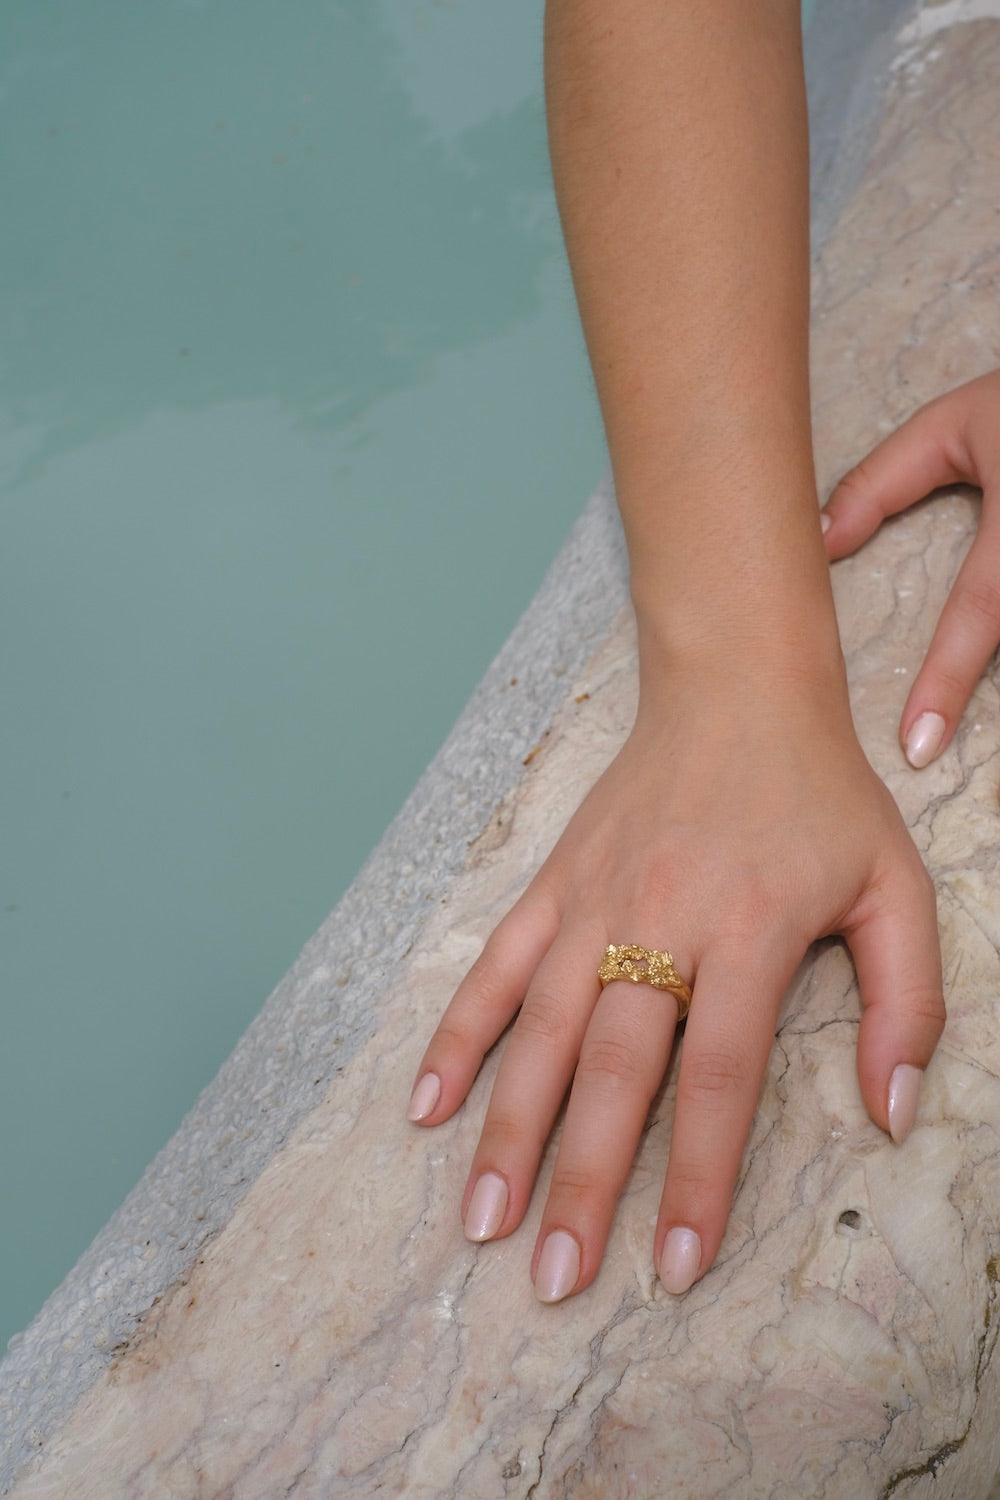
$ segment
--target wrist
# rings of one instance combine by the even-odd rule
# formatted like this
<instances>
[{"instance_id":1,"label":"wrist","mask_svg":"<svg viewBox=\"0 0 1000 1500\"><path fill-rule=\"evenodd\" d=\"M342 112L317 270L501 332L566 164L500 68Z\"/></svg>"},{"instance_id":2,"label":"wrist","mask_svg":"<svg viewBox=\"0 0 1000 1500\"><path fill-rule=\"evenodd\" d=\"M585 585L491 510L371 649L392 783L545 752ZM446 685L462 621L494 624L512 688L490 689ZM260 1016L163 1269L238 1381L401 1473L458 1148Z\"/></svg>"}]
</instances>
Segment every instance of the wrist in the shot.
<instances>
[{"instance_id":1,"label":"wrist","mask_svg":"<svg viewBox=\"0 0 1000 1500\"><path fill-rule=\"evenodd\" d=\"M819 523L819 509L809 467L786 457L784 469L772 459L769 472L762 461L744 464L740 474L708 473L671 477L667 488L619 491L630 557L630 588L639 631L640 661L658 662L666 669L723 671L728 660L794 671L800 663L810 672L843 667L829 568Z\"/></svg>"},{"instance_id":2,"label":"wrist","mask_svg":"<svg viewBox=\"0 0 1000 1500\"><path fill-rule=\"evenodd\" d=\"M731 714L785 720L806 716L852 724L845 666L833 608L823 609L815 598L798 606L786 598L776 607L747 619L701 615L683 625L657 611L636 609L641 719L656 720L662 716Z\"/></svg>"},{"instance_id":3,"label":"wrist","mask_svg":"<svg viewBox=\"0 0 1000 1500\"><path fill-rule=\"evenodd\" d=\"M793 669L800 663L810 672L828 665L842 666L842 650L828 566L818 543L818 556L811 555L812 547L782 555L738 555L738 563L706 569L702 577L682 569L679 576L658 579L631 571L631 596L637 624L640 663L659 664L664 670L723 670L727 662Z\"/></svg>"}]
</instances>

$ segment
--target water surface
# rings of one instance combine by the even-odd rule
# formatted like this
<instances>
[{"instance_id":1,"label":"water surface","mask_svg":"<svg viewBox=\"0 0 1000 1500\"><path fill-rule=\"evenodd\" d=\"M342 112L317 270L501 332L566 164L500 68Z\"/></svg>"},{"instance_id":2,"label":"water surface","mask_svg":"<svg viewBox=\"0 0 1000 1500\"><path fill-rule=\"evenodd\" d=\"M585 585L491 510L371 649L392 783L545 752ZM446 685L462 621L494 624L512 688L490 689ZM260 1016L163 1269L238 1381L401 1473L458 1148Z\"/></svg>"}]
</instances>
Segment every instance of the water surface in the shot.
<instances>
[{"instance_id":1,"label":"water surface","mask_svg":"<svg viewBox=\"0 0 1000 1500\"><path fill-rule=\"evenodd\" d=\"M274 0L164 0L159 4L9 0L0 23L0 192L0 627L1 761L0 972L6 1029L0 1059L1 1342L37 1310L163 1143L384 830L529 598L606 462L548 181L541 87L541 0L276 4Z\"/></svg>"}]
</instances>

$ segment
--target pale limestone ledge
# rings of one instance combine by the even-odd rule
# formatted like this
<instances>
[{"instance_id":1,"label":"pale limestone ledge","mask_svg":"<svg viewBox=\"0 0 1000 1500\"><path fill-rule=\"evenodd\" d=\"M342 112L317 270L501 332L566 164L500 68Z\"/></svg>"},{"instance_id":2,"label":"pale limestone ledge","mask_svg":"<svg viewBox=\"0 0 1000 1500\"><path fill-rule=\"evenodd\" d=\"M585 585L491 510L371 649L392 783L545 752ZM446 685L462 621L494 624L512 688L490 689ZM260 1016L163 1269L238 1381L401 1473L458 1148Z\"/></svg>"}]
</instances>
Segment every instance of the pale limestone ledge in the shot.
<instances>
[{"instance_id":1,"label":"pale limestone ledge","mask_svg":"<svg viewBox=\"0 0 1000 1500\"><path fill-rule=\"evenodd\" d=\"M997 788L1000 783L1000 706L993 681L982 683L962 731L942 762L918 775L905 769L896 742L897 713L976 518L975 502L959 494L904 516L835 573L859 729L870 756L898 799L937 881L951 1014L945 1039L927 1078L919 1128L898 1150L866 1119L854 1077L857 995L843 948L825 943L808 959L788 997L727 1238L716 1268L682 1300L663 1295L651 1270L651 1240L670 1129L672 1081L657 1102L596 1286L567 1305L540 1307L526 1274L545 1182L521 1231L500 1244L475 1249L463 1240L456 1209L495 1063L488 1065L460 1117L431 1135L406 1126L401 1111L428 1028L497 916L509 905L627 730L635 691L632 627L622 613L581 671L534 760L501 804L379 1000L379 1021L320 1104L307 1113L188 1272L162 1298L11 1492L18 1498L407 1496L750 1497L789 1500L927 1496L986 1500L1000 1464L1000 1208L1000 914ZM996 359L1000 321L993 275L1000 22L956 18L952 28L909 33L870 168L821 256L816 277L815 384L819 465L826 485L877 436L926 397Z\"/></svg>"}]
</instances>

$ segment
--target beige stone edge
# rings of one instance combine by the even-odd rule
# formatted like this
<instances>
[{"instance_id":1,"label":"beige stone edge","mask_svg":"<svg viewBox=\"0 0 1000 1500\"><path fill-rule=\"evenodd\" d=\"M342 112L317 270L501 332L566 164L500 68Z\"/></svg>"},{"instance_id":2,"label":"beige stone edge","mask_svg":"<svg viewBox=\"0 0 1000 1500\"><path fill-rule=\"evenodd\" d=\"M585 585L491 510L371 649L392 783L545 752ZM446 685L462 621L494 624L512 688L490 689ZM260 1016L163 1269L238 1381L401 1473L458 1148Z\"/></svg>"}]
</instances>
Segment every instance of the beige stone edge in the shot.
<instances>
[{"instance_id":1,"label":"beige stone edge","mask_svg":"<svg viewBox=\"0 0 1000 1500\"><path fill-rule=\"evenodd\" d=\"M851 373L834 397L830 397L818 414L820 465L828 479L856 455L857 429L875 436L923 399L948 382L949 375L975 373L975 366L985 367L991 362L993 349L990 339L978 343L971 332L956 340L954 333L953 307L944 298L936 308L921 307L922 327L951 340L944 367L924 368L918 380L905 375L898 381L885 411L873 425L864 414L850 411ZM855 667L857 677L863 677L866 638L851 620L849 589L850 570L844 569L840 590L844 603L852 659L862 665ZM900 369L909 369L915 362L915 340L905 332L901 337ZM476 853L489 852L490 841L501 838L504 814L499 813ZM827 352L821 331L830 314L820 301L817 346L820 363ZM954 530L963 536L968 534L969 516L962 509L963 502L956 502ZM921 63L923 69L931 67L936 59L929 60L915 47L912 57ZM855 432L848 451L840 433L854 425ZM907 87L923 75L915 72L903 84ZM823 275L831 275L832 256L823 268ZM936 593L933 585L928 592L928 608ZM854 241L854 254L862 250L862 240ZM859 682L859 692L871 691L864 682ZM959 325L967 330L971 326L967 318ZM905 67L913 69L913 59ZM954 11L956 6L940 7ZM925 330L923 339L931 337ZM864 390L859 381L856 389Z\"/></svg>"}]
</instances>

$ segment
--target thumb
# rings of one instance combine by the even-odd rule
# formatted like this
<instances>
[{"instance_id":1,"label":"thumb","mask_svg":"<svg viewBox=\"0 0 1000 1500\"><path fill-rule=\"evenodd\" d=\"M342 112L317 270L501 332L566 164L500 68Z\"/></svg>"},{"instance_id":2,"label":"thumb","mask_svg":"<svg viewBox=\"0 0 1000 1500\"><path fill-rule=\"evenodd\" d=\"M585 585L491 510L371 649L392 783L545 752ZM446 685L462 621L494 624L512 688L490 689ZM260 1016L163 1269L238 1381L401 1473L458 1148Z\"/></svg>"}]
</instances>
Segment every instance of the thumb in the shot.
<instances>
[{"instance_id":1,"label":"thumb","mask_svg":"<svg viewBox=\"0 0 1000 1500\"><path fill-rule=\"evenodd\" d=\"M923 1073L941 1036L945 1019L934 887L914 848L912 857L872 892L869 907L846 934L858 975L863 1010L858 1039L857 1069L862 1096L871 1118L900 1145L915 1124Z\"/></svg>"},{"instance_id":2,"label":"thumb","mask_svg":"<svg viewBox=\"0 0 1000 1500\"><path fill-rule=\"evenodd\" d=\"M902 511L937 487L970 479L971 463L960 437L963 407L961 388L926 405L876 447L838 483L823 510L821 519L828 556L833 560L853 552L877 530L884 518Z\"/></svg>"}]
</instances>

